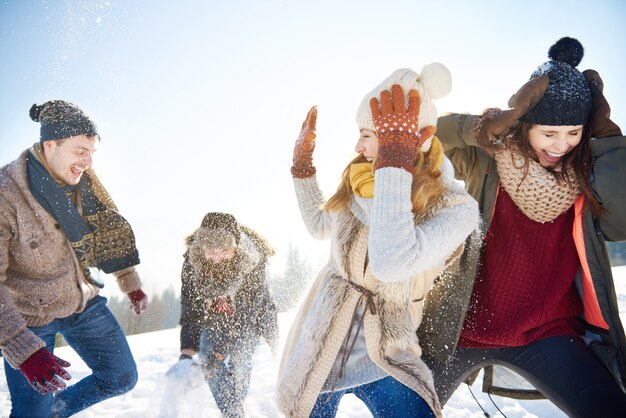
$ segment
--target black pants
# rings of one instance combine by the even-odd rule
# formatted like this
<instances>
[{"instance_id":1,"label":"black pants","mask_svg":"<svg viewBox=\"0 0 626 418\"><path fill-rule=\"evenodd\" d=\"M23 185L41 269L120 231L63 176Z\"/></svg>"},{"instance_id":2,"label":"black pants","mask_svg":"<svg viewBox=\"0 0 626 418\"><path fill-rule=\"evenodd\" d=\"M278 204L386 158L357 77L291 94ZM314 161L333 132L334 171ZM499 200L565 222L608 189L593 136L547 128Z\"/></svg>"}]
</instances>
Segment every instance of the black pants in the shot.
<instances>
[{"instance_id":1,"label":"black pants","mask_svg":"<svg viewBox=\"0 0 626 418\"><path fill-rule=\"evenodd\" d=\"M488 365L498 365L505 366L523 377L559 408L571 417L588 417L593 418L626 417L626 395L620 388L610 373L579 337L558 336L539 340L526 346L492 349L458 348L450 363L446 364L425 355L424 359L432 370L438 395L442 404L446 402L462 382L474 371Z\"/></svg>"}]
</instances>

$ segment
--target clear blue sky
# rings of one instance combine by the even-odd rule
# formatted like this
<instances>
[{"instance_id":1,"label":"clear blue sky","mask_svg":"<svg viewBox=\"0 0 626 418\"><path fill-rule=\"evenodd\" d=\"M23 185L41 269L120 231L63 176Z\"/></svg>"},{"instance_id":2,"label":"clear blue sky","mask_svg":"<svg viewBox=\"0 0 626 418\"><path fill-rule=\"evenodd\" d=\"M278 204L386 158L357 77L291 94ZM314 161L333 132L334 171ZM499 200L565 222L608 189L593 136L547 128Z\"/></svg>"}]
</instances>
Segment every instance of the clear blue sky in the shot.
<instances>
[{"instance_id":1,"label":"clear blue sky","mask_svg":"<svg viewBox=\"0 0 626 418\"><path fill-rule=\"evenodd\" d=\"M424 64L434 61L446 63L453 76L452 94L437 103L439 111L479 112L490 105L504 107L509 97L547 57L547 50L560 36L576 36L585 47L585 56L578 69L595 68L602 75L616 122L626 129L626 24L626 6L624 1L418 1L202 1L66 1L0 0L0 166L9 162L38 139L38 126L27 117L31 104L55 98L73 101L89 113L98 125L103 139L94 165L125 216L134 224L142 260L141 271L150 290L178 284L184 237L197 227L206 211L231 211L243 222L265 234L280 252L271 269L281 271L289 241L309 255L314 266L326 259L328 248L309 239L299 216L289 172L293 143L309 106L319 105L318 144L315 157L320 183L327 196L335 190L341 171L351 156L358 135L354 115L363 96L395 69L409 66L419 72Z\"/></svg>"}]
</instances>

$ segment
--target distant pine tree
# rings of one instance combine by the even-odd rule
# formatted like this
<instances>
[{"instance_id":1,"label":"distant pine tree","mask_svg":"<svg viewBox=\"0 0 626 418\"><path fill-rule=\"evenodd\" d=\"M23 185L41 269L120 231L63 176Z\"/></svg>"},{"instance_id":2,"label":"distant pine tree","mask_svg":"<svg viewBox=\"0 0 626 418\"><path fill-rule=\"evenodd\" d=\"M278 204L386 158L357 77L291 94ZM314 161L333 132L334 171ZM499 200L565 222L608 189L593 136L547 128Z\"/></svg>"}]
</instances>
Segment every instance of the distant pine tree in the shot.
<instances>
[{"instance_id":1,"label":"distant pine tree","mask_svg":"<svg viewBox=\"0 0 626 418\"><path fill-rule=\"evenodd\" d=\"M289 311L295 307L311 280L312 274L312 270L309 264L300 254L299 250L291 242L289 245L285 270L283 276L275 275L270 281L269 286L273 296L279 312Z\"/></svg>"}]
</instances>

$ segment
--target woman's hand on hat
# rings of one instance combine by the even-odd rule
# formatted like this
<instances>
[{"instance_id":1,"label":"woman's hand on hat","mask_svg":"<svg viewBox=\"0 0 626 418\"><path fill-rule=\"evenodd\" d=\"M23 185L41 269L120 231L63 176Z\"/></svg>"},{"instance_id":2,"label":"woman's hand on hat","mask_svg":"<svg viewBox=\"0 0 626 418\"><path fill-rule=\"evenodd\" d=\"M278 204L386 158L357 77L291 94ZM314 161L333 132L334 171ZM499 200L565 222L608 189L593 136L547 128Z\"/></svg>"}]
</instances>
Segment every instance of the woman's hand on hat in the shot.
<instances>
[{"instance_id":1,"label":"woman's hand on hat","mask_svg":"<svg viewBox=\"0 0 626 418\"><path fill-rule=\"evenodd\" d=\"M291 169L292 176L296 178L308 178L315 175L316 171L312 161L316 137L316 129L317 109L314 105L309 111L305 120L302 125L301 131L295 143L293 155L293 165Z\"/></svg>"},{"instance_id":2,"label":"woman's hand on hat","mask_svg":"<svg viewBox=\"0 0 626 418\"><path fill-rule=\"evenodd\" d=\"M415 172L413 165L418 150L426 140L433 136L436 130L435 126L427 126L421 130L418 123L421 101L419 93L412 88L408 93L408 110L405 105L405 97L401 86L394 84L390 93L387 89L381 92L380 103L375 97L370 100L370 107L379 142L378 155L374 168L392 167L403 168L411 173Z\"/></svg>"},{"instance_id":3,"label":"woman's hand on hat","mask_svg":"<svg viewBox=\"0 0 626 418\"><path fill-rule=\"evenodd\" d=\"M493 118L488 118L482 126L479 132L476 134L480 136L479 142L488 143L493 143L500 134L509 128L521 118L526 113L534 107L543 96L549 84L549 79L547 75L543 75L532 79L527 82L509 99L508 104L510 109L498 112Z\"/></svg>"},{"instance_id":4,"label":"woman's hand on hat","mask_svg":"<svg viewBox=\"0 0 626 418\"><path fill-rule=\"evenodd\" d=\"M587 124L591 132L592 138L602 138L616 136L622 136L621 129L610 118L610 107L603 93L604 83L597 71L589 69L582 72L587 81L592 97L592 109Z\"/></svg>"}]
</instances>

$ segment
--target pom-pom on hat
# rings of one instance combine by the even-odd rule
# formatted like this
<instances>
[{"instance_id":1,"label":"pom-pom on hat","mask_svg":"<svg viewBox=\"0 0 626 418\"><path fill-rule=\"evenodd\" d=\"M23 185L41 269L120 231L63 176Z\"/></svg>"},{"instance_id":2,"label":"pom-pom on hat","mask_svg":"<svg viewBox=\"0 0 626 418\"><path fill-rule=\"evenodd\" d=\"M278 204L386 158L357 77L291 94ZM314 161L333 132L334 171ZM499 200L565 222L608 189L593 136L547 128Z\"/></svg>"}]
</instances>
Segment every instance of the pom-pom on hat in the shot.
<instances>
[{"instance_id":1,"label":"pom-pom on hat","mask_svg":"<svg viewBox=\"0 0 626 418\"><path fill-rule=\"evenodd\" d=\"M582 73L575 68L583 58L584 52L582 44L574 38L564 37L557 41L549 50L548 55L550 60L539 66L531 75L531 79L544 75L548 76L550 82L543 96L532 109L520 119L528 123L553 126L572 126L585 124L591 111L592 101L590 90Z\"/></svg>"},{"instance_id":2,"label":"pom-pom on hat","mask_svg":"<svg viewBox=\"0 0 626 418\"><path fill-rule=\"evenodd\" d=\"M418 123L420 128L431 125L436 127L437 119L437 110L433 101L445 96L451 91L452 76L446 66L440 63L434 62L423 67L420 74L410 69L399 69L395 71L374 89L364 97L357 111L356 121L360 129L368 129L376 132L370 108L370 99L374 97L379 98L382 91L391 89L392 85L397 84L401 86L408 106L408 93L412 88L419 93L421 100ZM421 147L422 152L427 152L430 148L433 138L428 138Z\"/></svg>"},{"instance_id":3,"label":"pom-pom on hat","mask_svg":"<svg viewBox=\"0 0 626 418\"><path fill-rule=\"evenodd\" d=\"M86 135L92 137L99 137L96 126L86 113L77 106L69 102L61 100L53 100L45 102L41 105L33 104L29 113L32 120L41 123L40 134L40 142L51 140L57 140L79 135Z\"/></svg>"}]
</instances>

